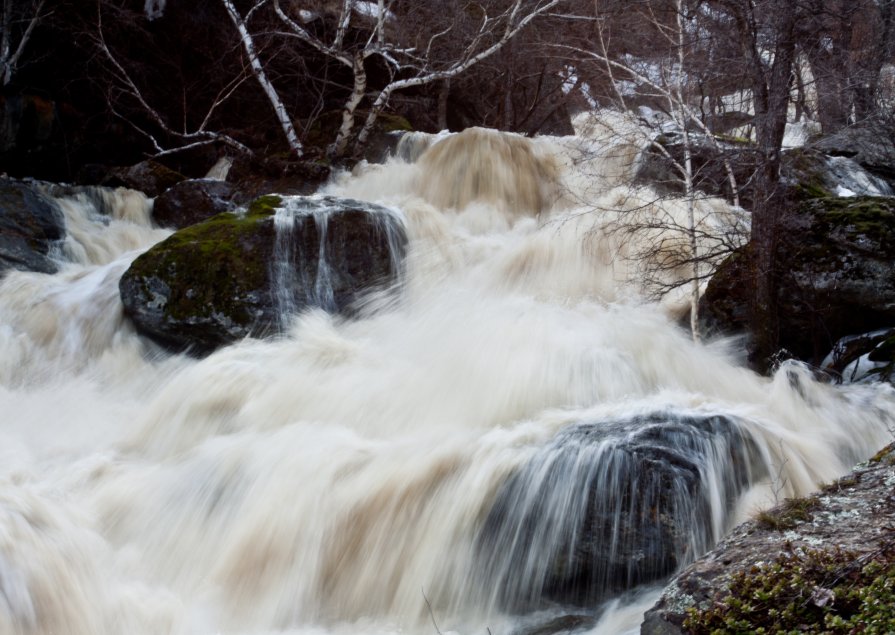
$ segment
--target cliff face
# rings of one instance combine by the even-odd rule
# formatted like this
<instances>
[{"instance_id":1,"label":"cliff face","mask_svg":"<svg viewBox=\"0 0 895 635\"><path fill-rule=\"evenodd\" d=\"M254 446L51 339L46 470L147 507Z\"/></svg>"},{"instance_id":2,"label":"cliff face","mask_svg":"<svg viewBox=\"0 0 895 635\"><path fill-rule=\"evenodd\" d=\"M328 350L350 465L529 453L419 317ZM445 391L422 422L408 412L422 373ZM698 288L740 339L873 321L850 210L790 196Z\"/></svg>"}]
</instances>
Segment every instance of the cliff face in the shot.
<instances>
[{"instance_id":1,"label":"cliff face","mask_svg":"<svg viewBox=\"0 0 895 635\"><path fill-rule=\"evenodd\" d=\"M895 632L895 609L891 600L895 588L895 444L891 444L867 463L858 466L852 473L807 498L789 500L737 528L710 553L681 572L667 586L659 602L646 614L641 635L672 635L711 632L787 632L794 630L812 632Z\"/></svg>"}]
</instances>

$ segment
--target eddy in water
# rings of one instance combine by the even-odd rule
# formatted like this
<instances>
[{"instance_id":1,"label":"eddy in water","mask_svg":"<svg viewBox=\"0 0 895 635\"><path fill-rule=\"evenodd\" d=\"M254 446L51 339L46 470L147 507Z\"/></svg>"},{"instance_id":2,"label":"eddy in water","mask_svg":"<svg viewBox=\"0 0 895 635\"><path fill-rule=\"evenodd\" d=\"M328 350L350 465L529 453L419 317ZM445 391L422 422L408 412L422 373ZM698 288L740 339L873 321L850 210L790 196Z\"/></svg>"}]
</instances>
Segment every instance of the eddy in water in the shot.
<instances>
[{"instance_id":1,"label":"eddy in water","mask_svg":"<svg viewBox=\"0 0 895 635\"><path fill-rule=\"evenodd\" d=\"M484 130L415 141L429 147L403 151L419 159L366 167L329 185L325 194L377 202L397 211L408 237L398 288L373 291L346 317L285 302L284 335L267 339L246 338L200 359L164 351L138 335L122 312L117 283L134 258L170 233L150 227L147 200L123 191L57 197L67 228L57 274L7 273L0 286L0 634L430 633L433 628L468 633L515 633L547 623L587 625L602 634L636 630L654 586L712 546L732 525L777 496L803 495L884 445L895 399L886 387L820 385L800 365L785 365L769 380L742 368L726 343L697 344L677 324L687 299L665 294L658 303L646 273L654 262L685 261L691 242L658 229L619 232L628 218L686 213L686 205L627 186L637 144L602 145L593 138L531 140ZM722 230L738 218L722 201L699 201L699 223ZM665 282L687 272L664 268Z\"/></svg>"}]
</instances>

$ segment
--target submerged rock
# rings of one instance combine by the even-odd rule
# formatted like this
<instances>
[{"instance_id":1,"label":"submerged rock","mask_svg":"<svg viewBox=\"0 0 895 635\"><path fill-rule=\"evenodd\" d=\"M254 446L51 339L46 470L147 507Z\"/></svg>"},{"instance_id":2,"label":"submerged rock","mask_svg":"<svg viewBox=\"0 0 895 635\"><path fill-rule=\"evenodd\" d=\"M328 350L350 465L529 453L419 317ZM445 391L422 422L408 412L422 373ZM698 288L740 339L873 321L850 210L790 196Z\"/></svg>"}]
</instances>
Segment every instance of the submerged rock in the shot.
<instances>
[{"instance_id":1,"label":"submerged rock","mask_svg":"<svg viewBox=\"0 0 895 635\"><path fill-rule=\"evenodd\" d=\"M55 273L58 267L49 255L53 243L62 239L65 234L65 222L61 211L50 201L26 183L7 179L0 179L0 277L7 270L12 269L45 273Z\"/></svg>"},{"instance_id":2,"label":"submerged rock","mask_svg":"<svg viewBox=\"0 0 895 635\"><path fill-rule=\"evenodd\" d=\"M780 345L802 359L818 364L839 339L847 335L868 332L895 324L895 264L891 256L895 251L895 199L862 197L854 198L819 197L804 201L781 220L777 262L779 270L778 303ZM748 246L724 262L711 280L701 303L700 313L708 328L725 332L742 332L748 329L749 303L751 299L752 251Z\"/></svg>"},{"instance_id":3,"label":"submerged rock","mask_svg":"<svg viewBox=\"0 0 895 635\"><path fill-rule=\"evenodd\" d=\"M854 600L858 595L858 575L875 559L885 581L895 562L892 528L895 517L895 460L890 446L871 461L813 496L788 501L740 526L711 552L685 569L668 584L660 600L646 615L641 628L641 635L681 635L688 632L706 632L719 626L717 619L737 620L737 632L754 632L761 625L769 632L789 631L797 626L799 632L827 632L826 615L843 619L843 626L834 632L855 632L845 625L845 620L854 620L866 627L858 611L867 609L877 611L880 606L863 606ZM768 621L785 620L789 602L806 613L798 616L800 624L768 626ZM876 623L874 632L891 632L895 625L895 614L889 611L885 621ZM749 586L761 591L748 597L737 597L737 589ZM691 628L683 626L691 613L700 624ZM883 588L886 606L891 607L890 579L888 589ZM802 581L795 589L785 583L790 577ZM844 584L846 588L841 595L837 587ZM821 574L818 580L811 579L814 573Z\"/></svg>"},{"instance_id":4,"label":"submerged rock","mask_svg":"<svg viewBox=\"0 0 895 635\"><path fill-rule=\"evenodd\" d=\"M494 593L499 604L512 611L529 612L553 604L594 607L602 600L644 583L662 579L709 548L726 528L727 516L743 488L764 471L756 460L755 444L734 418L716 416L658 413L623 421L576 424L564 430L510 479L500 491L480 533L479 550L487 576L483 587Z\"/></svg>"},{"instance_id":5,"label":"submerged rock","mask_svg":"<svg viewBox=\"0 0 895 635\"><path fill-rule=\"evenodd\" d=\"M406 240L402 225L391 210L355 200L330 197L291 197L265 196L255 200L246 211L224 213L177 232L136 259L119 282L125 311L140 332L171 348L203 353L247 336L262 336L280 331L289 314L314 305L334 312L349 313L358 299L375 287L396 282Z\"/></svg>"}]
</instances>

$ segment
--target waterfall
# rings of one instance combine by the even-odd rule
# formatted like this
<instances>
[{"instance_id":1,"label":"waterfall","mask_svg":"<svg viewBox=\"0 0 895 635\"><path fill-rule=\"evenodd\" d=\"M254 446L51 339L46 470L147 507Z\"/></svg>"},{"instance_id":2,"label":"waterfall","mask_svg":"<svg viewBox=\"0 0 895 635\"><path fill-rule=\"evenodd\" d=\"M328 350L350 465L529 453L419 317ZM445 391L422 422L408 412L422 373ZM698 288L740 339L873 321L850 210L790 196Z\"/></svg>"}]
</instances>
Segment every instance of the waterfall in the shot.
<instances>
[{"instance_id":1,"label":"waterfall","mask_svg":"<svg viewBox=\"0 0 895 635\"><path fill-rule=\"evenodd\" d=\"M339 214L335 222L344 224L347 218L353 217L374 227L374 240L382 243L383 251L391 257L387 273L401 272L404 249L401 237L404 227L404 220L398 211L368 205L362 202L323 196L310 197L283 197L274 217L275 245L271 266L280 322L285 325L300 308L311 306L333 311L346 310L345 290L354 288L351 278L351 268L366 265L351 263L345 244L344 228L339 230L343 233L329 231L331 216ZM346 206L354 209L346 213Z\"/></svg>"},{"instance_id":2,"label":"waterfall","mask_svg":"<svg viewBox=\"0 0 895 635\"><path fill-rule=\"evenodd\" d=\"M316 199L293 199L277 214L278 255L270 265L287 287L315 295L315 303L292 317L282 338L243 340L201 359L163 352L134 333L117 298L117 280L135 256L170 233L150 226L146 199L125 191L49 190L65 217L67 237L58 251L58 274L6 273L0 288L0 633L95 635L433 633L505 634L535 632L553 623L608 634L635 632L657 584L708 548L734 524L783 497L806 494L891 441L895 395L888 385L825 385L794 361L764 379L743 368L732 340L697 344L676 323L682 304L668 285L687 272L654 264L685 257L690 244L674 234L673 223L650 224L643 219L675 219L687 205L626 184L637 164L636 136L607 138L592 129L575 138L530 140L483 130L431 139L418 160L365 166L337 177ZM383 225L383 241L400 221L408 237L400 289L382 289L345 317L326 311L339 297L339 285L326 274L333 219L325 210L328 196L351 197L397 210ZM706 235L738 226L739 214L717 199L699 201ZM288 238L302 224L316 259L305 283ZM296 296L286 293L281 306L288 312Z\"/></svg>"}]
</instances>

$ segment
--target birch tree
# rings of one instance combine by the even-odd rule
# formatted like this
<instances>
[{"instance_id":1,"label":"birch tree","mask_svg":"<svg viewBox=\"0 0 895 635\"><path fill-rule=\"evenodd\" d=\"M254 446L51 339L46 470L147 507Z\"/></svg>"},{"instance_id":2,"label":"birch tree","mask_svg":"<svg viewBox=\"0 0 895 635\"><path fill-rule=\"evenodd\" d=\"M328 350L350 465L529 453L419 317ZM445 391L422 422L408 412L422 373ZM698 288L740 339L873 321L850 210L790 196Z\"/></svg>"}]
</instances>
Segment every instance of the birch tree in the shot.
<instances>
[{"instance_id":1,"label":"birch tree","mask_svg":"<svg viewBox=\"0 0 895 635\"><path fill-rule=\"evenodd\" d=\"M728 233L705 228L710 213L700 209L699 202L705 195L697 191L693 133L698 133L700 143L708 145L721 162L727 181L731 205L739 207L739 185L726 148L709 127L702 111L695 106L700 100L691 90L690 70L695 62L691 58L698 47L696 40L700 31L696 13L690 11L684 0L669 0L661 5L661 15L652 3L644 3L639 7L643 20L639 23L648 25L652 36L650 57L639 58L629 52L620 54L611 49L612 33L608 30L606 16L593 16L594 30L588 48L567 44L552 44L553 48L574 59L576 64L595 63L608 81L613 105L623 111L637 113L635 100L639 91L644 91L672 125L673 131L657 128L656 123L643 120L641 142L663 157L678 175L686 208L686 221L682 222L669 212L658 218L645 213L644 209L635 209L631 214L643 219L625 219L624 231L683 235L689 246L684 261L679 257L648 258L648 254L637 254L650 262L659 278L667 270L689 268L689 274L671 284L655 281L659 289L666 292L683 284L689 285L690 325L693 340L700 340L698 309L702 286L711 275L721 258L740 246L745 239L745 228L735 222ZM680 139L678 155L672 154L665 140L670 132ZM663 206L661 200L648 208L654 210Z\"/></svg>"},{"instance_id":2,"label":"birch tree","mask_svg":"<svg viewBox=\"0 0 895 635\"><path fill-rule=\"evenodd\" d=\"M23 55L34 31L38 24L50 14L49 4L45 0L2 0L0 19L0 76L3 86L9 85L23 58Z\"/></svg>"},{"instance_id":3,"label":"birch tree","mask_svg":"<svg viewBox=\"0 0 895 635\"><path fill-rule=\"evenodd\" d=\"M354 82L341 110L341 124L335 139L328 149L330 157L344 156L352 140L355 151L366 144L378 118L387 106L394 93L439 82L446 82L462 74L501 50L529 25L562 4L565 0L515 0L492 15L487 12L497 3L478 4L480 15L476 27L461 44L461 49L450 61L438 60L433 53L438 42L447 38L464 36L452 21L443 28L430 34L424 46L404 45L391 37L390 29L394 27L393 21L401 19L393 13L394 0L380 0L364 3L373 22L365 27L369 34L358 47L349 45L346 40L348 30L357 18L359 3L355 0L342 0L336 21L337 27L331 39L325 39L305 27L295 13L284 8L279 0L273 0L274 9L284 28L282 35L298 40L349 69ZM372 57L380 58L387 70L388 79L384 85L374 88L369 86L365 63ZM367 112L360 130L354 133L357 110L366 100Z\"/></svg>"},{"instance_id":4,"label":"birch tree","mask_svg":"<svg viewBox=\"0 0 895 635\"><path fill-rule=\"evenodd\" d=\"M159 157L177 153L212 144L223 144L237 153L253 154L247 146L232 136L215 129L213 123L215 114L251 75L241 69L222 85L197 116L188 117L187 113L196 99L184 97L182 114L179 120L154 103L144 87L115 52L108 42L104 23L105 9L103 1L97 0L95 26L93 38L105 66L111 86L108 104L113 114L126 123L147 141L152 149L152 156ZM197 123L191 124L190 119L195 119ZM125 109L125 102L132 104Z\"/></svg>"},{"instance_id":5,"label":"birch tree","mask_svg":"<svg viewBox=\"0 0 895 635\"><path fill-rule=\"evenodd\" d=\"M290 116L277 91L269 79L256 49L255 41L248 29L247 23L251 18L252 14L265 5L268 0L263 0L255 4L246 16L241 16L231 0L221 0L226 11L238 33L243 47L249 60L252 72L272 106L291 150L298 157L303 156L303 146L299 140Z\"/></svg>"}]
</instances>

